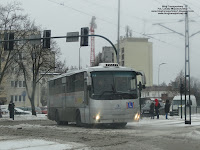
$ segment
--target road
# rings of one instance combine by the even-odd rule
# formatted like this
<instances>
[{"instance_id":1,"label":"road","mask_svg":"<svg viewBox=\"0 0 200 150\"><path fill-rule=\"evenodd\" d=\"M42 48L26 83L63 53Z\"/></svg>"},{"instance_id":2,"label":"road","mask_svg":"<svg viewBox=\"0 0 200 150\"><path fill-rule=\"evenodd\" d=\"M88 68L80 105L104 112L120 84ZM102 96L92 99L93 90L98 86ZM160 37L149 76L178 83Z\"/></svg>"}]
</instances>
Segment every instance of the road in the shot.
<instances>
[{"instance_id":1,"label":"road","mask_svg":"<svg viewBox=\"0 0 200 150\"><path fill-rule=\"evenodd\" d=\"M55 141L61 143L76 142L74 143L84 144L78 149L109 150L127 150L131 149L140 150L170 150L174 149L189 150L187 149L196 150L200 149L199 139L200 141L200 116L198 116L193 120L192 125L185 125L184 120L171 118L166 121L162 115L159 120L155 119L144 118L139 122L129 123L125 128L115 129L107 127L76 127L76 125L72 123L73 124L59 126L53 121L47 119L35 120L14 120L6 119L0 120L0 137L8 136L13 138L11 139L43 139L49 141Z\"/></svg>"}]
</instances>

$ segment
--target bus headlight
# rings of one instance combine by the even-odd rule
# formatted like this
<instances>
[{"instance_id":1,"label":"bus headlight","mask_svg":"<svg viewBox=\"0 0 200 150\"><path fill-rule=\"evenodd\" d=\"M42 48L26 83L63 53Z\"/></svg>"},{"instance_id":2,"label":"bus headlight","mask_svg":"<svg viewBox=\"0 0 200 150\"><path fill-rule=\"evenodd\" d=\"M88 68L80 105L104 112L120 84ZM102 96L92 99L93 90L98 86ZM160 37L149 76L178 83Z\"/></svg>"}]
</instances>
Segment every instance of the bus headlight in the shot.
<instances>
[{"instance_id":1,"label":"bus headlight","mask_svg":"<svg viewBox=\"0 0 200 150\"><path fill-rule=\"evenodd\" d=\"M97 116L93 116L93 119L96 121L100 121L100 114L95 115Z\"/></svg>"},{"instance_id":2,"label":"bus headlight","mask_svg":"<svg viewBox=\"0 0 200 150\"><path fill-rule=\"evenodd\" d=\"M140 117L140 114L138 113L137 112L134 118L134 120L138 121Z\"/></svg>"},{"instance_id":3,"label":"bus headlight","mask_svg":"<svg viewBox=\"0 0 200 150\"><path fill-rule=\"evenodd\" d=\"M98 113L95 118L96 121L100 120L100 115Z\"/></svg>"}]
</instances>

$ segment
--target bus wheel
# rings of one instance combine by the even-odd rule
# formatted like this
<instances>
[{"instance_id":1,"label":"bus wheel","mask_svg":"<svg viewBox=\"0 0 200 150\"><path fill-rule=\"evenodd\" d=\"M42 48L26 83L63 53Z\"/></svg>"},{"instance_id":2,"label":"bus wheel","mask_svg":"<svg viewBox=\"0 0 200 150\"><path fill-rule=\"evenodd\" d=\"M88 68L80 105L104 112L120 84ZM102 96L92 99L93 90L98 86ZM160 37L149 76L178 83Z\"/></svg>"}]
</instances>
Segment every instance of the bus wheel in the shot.
<instances>
[{"instance_id":1,"label":"bus wheel","mask_svg":"<svg viewBox=\"0 0 200 150\"><path fill-rule=\"evenodd\" d=\"M59 118L59 114L57 110L55 116L55 120L59 126L60 125L62 124L62 123Z\"/></svg>"},{"instance_id":2,"label":"bus wheel","mask_svg":"<svg viewBox=\"0 0 200 150\"><path fill-rule=\"evenodd\" d=\"M118 126L122 128L123 128L128 124L126 123L119 123Z\"/></svg>"},{"instance_id":3,"label":"bus wheel","mask_svg":"<svg viewBox=\"0 0 200 150\"><path fill-rule=\"evenodd\" d=\"M76 126L78 126L78 127L82 126L81 120L80 111L77 111L76 114Z\"/></svg>"},{"instance_id":4,"label":"bus wheel","mask_svg":"<svg viewBox=\"0 0 200 150\"><path fill-rule=\"evenodd\" d=\"M68 125L68 121L63 121L62 125L63 124L64 125Z\"/></svg>"}]
</instances>

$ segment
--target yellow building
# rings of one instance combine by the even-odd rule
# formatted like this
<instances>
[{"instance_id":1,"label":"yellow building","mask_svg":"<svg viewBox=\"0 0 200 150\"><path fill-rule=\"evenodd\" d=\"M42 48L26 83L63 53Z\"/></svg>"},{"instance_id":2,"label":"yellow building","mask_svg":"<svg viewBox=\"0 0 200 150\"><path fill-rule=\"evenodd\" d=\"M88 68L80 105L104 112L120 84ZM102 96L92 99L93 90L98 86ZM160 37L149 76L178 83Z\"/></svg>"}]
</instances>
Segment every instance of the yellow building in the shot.
<instances>
[{"instance_id":1,"label":"yellow building","mask_svg":"<svg viewBox=\"0 0 200 150\"><path fill-rule=\"evenodd\" d=\"M120 45L119 60L119 64L122 66L130 67L133 68L138 71L142 71L145 73L147 82L146 86L152 86L153 84L153 64L152 47L152 43L148 41L148 38L124 38L120 40ZM115 63L116 61L116 57L114 57L115 59Z\"/></svg>"}]
</instances>

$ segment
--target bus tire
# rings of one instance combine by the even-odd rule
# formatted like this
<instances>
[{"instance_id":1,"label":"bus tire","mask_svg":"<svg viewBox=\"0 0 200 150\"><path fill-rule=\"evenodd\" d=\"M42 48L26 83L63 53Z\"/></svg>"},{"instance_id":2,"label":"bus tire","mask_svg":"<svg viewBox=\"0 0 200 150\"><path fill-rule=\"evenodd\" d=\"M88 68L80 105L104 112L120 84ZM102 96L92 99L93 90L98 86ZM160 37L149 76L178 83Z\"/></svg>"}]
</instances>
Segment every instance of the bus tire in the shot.
<instances>
[{"instance_id":1,"label":"bus tire","mask_svg":"<svg viewBox=\"0 0 200 150\"><path fill-rule=\"evenodd\" d=\"M80 112L81 111L77 110L76 115L76 126L81 127L82 125L81 119Z\"/></svg>"},{"instance_id":2,"label":"bus tire","mask_svg":"<svg viewBox=\"0 0 200 150\"><path fill-rule=\"evenodd\" d=\"M55 120L59 126L60 124L61 126L62 122L60 120L58 111L57 110L55 116Z\"/></svg>"},{"instance_id":3,"label":"bus tire","mask_svg":"<svg viewBox=\"0 0 200 150\"><path fill-rule=\"evenodd\" d=\"M63 124L64 125L68 125L68 121L63 121L62 125Z\"/></svg>"},{"instance_id":4,"label":"bus tire","mask_svg":"<svg viewBox=\"0 0 200 150\"><path fill-rule=\"evenodd\" d=\"M124 123L119 123L118 126L122 128L126 128L124 127L128 124L126 122Z\"/></svg>"}]
</instances>

